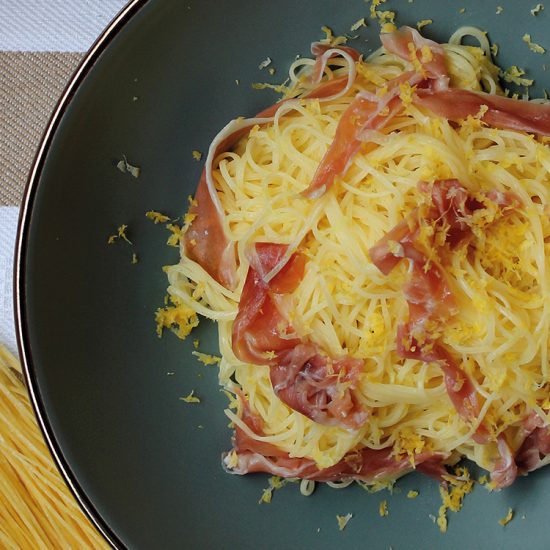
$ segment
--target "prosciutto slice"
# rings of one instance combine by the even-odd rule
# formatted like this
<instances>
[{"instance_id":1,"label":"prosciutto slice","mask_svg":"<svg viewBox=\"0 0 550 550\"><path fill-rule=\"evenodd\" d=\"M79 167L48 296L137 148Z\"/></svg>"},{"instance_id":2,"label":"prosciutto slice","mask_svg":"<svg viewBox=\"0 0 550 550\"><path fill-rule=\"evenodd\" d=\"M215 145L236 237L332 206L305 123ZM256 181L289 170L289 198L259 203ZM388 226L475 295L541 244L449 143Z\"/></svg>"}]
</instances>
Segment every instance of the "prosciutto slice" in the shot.
<instances>
[{"instance_id":1,"label":"prosciutto slice","mask_svg":"<svg viewBox=\"0 0 550 550\"><path fill-rule=\"evenodd\" d=\"M413 100L414 104L424 108L439 116L456 121L472 116L477 116L488 125L497 128L521 131L548 136L550 135L550 105L535 103L479 92L451 88L446 90L435 91L429 90L418 90Z\"/></svg>"},{"instance_id":2,"label":"prosciutto slice","mask_svg":"<svg viewBox=\"0 0 550 550\"><path fill-rule=\"evenodd\" d=\"M366 448L348 454L334 466L320 470L313 460L305 458L292 458L274 445L249 437L242 428L236 426L233 441L233 449L237 455L237 463L235 467L227 468L228 459L224 456L224 467L228 472L241 475L257 472L264 472L286 478L297 478L324 481L358 480L372 482L392 478L399 474L412 470L413 466L408 456L394 458L392 448L377 450ZM448 474L444 466L444 462L449 456L445 454L425 452L414 456L414 468L441 481ZM241 404L241 419L251 431L261 437L264 433L261 419L251 411L245 396L239 392Z\"/></svg>"},{"instance_id":3,"label":"prosciutto slice","mask_svg":"<svg viewBox=\"0 0 550 550\"><path fill-rule=\"evenodd\" d=\"M471 380L448 351L431 335L457 312L455 300L442 265L429 258L419 241L421 223L430 223L437 228L446 230L444 244L452 249L472 235L468 222L474 212L485 205L471 197L457 179L435 181L431 190L431 204L424 208L418 207L402 222L385 235L370 251L371 259L381 272L387 275L405 258L412 263L411 277L403 289L409 310L408 320L398 327L397 340L397 353L402 357L438 364L443 372L447 392L456 410L466 421L473 422L478 417L482 403ZM504 210L519 206L519 199L510 193L489 192L486 196ZM477 441L484 444L488 438L488 431L481 424L473 437ZM419 187L423 192L428 192L428 186L423 182Z\"/></svg>"},{"instance_id":4,"label":"prosciutto slice","mask_svg":"<svg viewBox=\"0 0 550 550\"><path fill-rule=\"evenodd\" d=\"M240 359L253 364L269 366L272 385L277 396L290 407L318 423L329 425L339 425L352 429L358 429L367 419L367 413L362 410L354 394L356 383L363 367L363 361L347 357L333 358L327 356L316 346L304 341L295 335L291 325L279 309L278 304L298 286L304 275L305 257L299 253L295 253L276 276L267 283L263 277L285 256L287 246L268 243L256 243L239 305L239 310L233 325L232 342L234 354Z\"/></svg>"},{"instance_id":5,"label":"prosciutto slice","mask_svg":"<svg viewBox=\"0 0 550 550\"><path fill-rule=\"evenodd\" d=\"M412 86L419 85L429 80L434 82L433 88L439 90L447 89L449 80L444 61L444 54L442 46L432 41L425 39L415 30L408 27L404 27L394 33L382 34L380 39L387 50L409 61L414 60L418 70L407 72L388 82L385 91L379 89L380 95L364 92L360 92L342 115L333 141L320 163L311 183L303 193L307 198L314 199L323 195L333 184L336 177L344 175L354 157L364 142L364 136L382 129L390 123L394 117L402 111L403 105L399 96L401 84L407 83ZM317 64L324 58L320 56Z\"/></svg>"},{"instance_id":6,"label":"prosciutto slice","mask_svg":"<svg viewBox=\"0 0 550 550\"><path fill-rule=\"evenodd\" d=\"M207 182L207 166L205 166L200 178L195 197L189 212L194 218L187 231L182 242L182 246L186 256L195 261L220 284L229 289L234 289L238 283L236 275L237 265L234 243L228 240L223 229L223 221L219 210L214 203ZM233 148L247 133L253 125L259 122L265 124L273 118L280 107L289 100L283 100L259 112L247 125L246 121L236 130L228 133L220 140L213 154L209 155L207 162L212 162L220 154ZM349 78L345 76L321 83L305 96L309 99L327 99L335 96L344 91L349 84Z\"/></svg>"},{"instance_id":7,"label":"prosciutto slice","mask_svg":"<svg viewBox=\"0 0 550 550\"><path fill-rule=\"evenodd\" d=\"M442 90L448 88L449 78L445 62L445 55L443 47L439 44L431 40L424 38L417 30L407 26L404 26L399 29L391 33L381 34L380 38L385 49L390 53L394 54L407 61L412 61L413 65L419 70L424 77L435 81L435 89Z\"/></svg>"}]
</instances>

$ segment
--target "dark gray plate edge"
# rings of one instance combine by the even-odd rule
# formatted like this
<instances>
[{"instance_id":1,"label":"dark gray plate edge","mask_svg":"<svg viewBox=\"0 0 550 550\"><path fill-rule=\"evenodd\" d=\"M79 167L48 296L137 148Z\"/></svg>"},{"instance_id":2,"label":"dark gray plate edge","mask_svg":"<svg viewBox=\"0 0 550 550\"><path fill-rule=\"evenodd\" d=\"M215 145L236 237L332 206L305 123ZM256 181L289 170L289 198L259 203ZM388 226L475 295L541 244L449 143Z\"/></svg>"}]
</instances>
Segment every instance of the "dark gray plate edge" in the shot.
<instances>
[{"instance_id":1,"label":"dark gray plate edge","mask_svg":"<svg viewBox=\"0 0 550 550\"><path fill-rule=\"evenodd\" d=\"M124 549L124 544L101 516L82 488L54 435L53 429L48 419L42 396L37 383L36 370L28 335L28 320L26 316L26 276L25 269L30 223L38 186L46 158L54 136L75 93L99 57L124 25L146 4L149 0L130 0L126 6L119 12L96 40L82 60L58 101L43 135L32 165L23 195L18 224L14 258L13 291L16 334L18 349L26 384L37 421L58 470L83 511L110 545L116 549Z\"/></svg>"}]
</instances>

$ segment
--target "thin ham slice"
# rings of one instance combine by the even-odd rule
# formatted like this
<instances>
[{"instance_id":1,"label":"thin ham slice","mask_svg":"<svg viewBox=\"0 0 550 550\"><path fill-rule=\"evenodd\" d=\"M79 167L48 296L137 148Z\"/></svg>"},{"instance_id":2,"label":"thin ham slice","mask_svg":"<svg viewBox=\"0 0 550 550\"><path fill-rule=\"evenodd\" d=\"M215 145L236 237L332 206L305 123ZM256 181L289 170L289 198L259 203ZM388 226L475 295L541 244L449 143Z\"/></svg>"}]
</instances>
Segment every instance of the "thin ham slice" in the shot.
<instances>
[{"instance_id":1,"label":"thin ham slice","mask_svg":"<svg viewBox=\"0 0 550 550\"><path fill-rule=\"evenodd\" d=\"M237 263L234 243L228 240L224 232L222 220L219 210L214 203L207 182L207 170L206 166L201 175L193 203L189 211L194 218L183 239L182 245L185 255L202 266L209 275L226 288L233 289L237 286ZM231 149L249 132L251 127L259 120L265 123L274 117L278 109L289 100L283 100L259 112L248 124L242 124L240 128L235 131L229 133L222 139L211 157L212 162L220 154ZM349 78L345 76L321 83L306 95L306 99L318 99L325 100L336 96L344 91L349 84Z\"/></svg>"},{"instance_id":2,"label":"thin ham slice","mask_svg":"<svg viewBox=\"0 0 550 550\"><path fill-rule=\"evenodd\" d=\"M438 343L430 334L457 313L455 300L443 267L436 260L428 261L428 255L419 242L420 223L432 223L437 227L446 229L445 243L451 250L472 236L468 221L476 210L484 208L484 204L473 199L457 179L435 181L431 190L431 201L428 206L416 208L408 217L385 235L370 251L371 259L381 272L388 275L402 259L408 259L412 264L411 275L403 290L409 309L409 318L397 328L397 352L401 357L415 359L439 365L443 372L447 393L458 413L468 422L474 422L480 413L482 402L471 380L444 346ZM497 193L493 191L485 195L489 201L492 197L503 213L519 205L519 199L511 193ZM489 434L485 426L481 423L473 437L479 443L487 442ZM418 185L423 192L430 190L426 183Z\"/></svg>"},{"instance_id":3,"label":"thin ham slice","mask_svg":"<svg viewBox=\"0 0 550 550\"><path fill-rule=\"evenodd\" d=\"M233 440L233 450L237 455L236 467L228 468L227 453L224 457L224 468L231 473L241 475L258 472L264 472L286 478L298 478L319 481L334 481L357 480L368 482L381 481L415 469L444 482L444 477L449 475L444 465L449 456L448 454L425 452L414 456L414 467L409 456L395 457L391 448L376 450L366 448L348 453L345 457L332 467L319 469L313 460L306 458L291 458L288 454L272 444L251 437L236 424ZM239 389L238 394L241 405L241 419L253 433L261 437L265 435L261 418L251 411L246 397Z\"/></svg>"},{"instance_id":4,"label":"thin ham slice","mask_svg":"<svg viewBox=\"0 0 550 550\"><path fill-rule=\"evenodd\" d=\"M399 29L391 33L381 34L380 38L385 49L390 53L394 54L407 61L412 61L414 65L418 68L424 77L434 80L436 89L447 89L449 82L449 78L445 62L445 55L443 47L439 44L431 40L424 38L417 30L407 26L404 26Z\"/></svg>"},{"instance_id":5,"label":"thin ham slice","mask_svg":"<svg viewBox=\"0 0 550 550\"><path fill-rule=\"evenodd\" d=\"M285 256L287 246L268 243L256 243L239 305L239 311L233 324L232 341L233 351L238 358L249 363L269 366L271 383L277 396L290 407L318 423L329 425L338 425L353 429L359 428L367 419L367 413L363 411L354 393L356 383L363 367L363 361L347 357L332 358L322 353L318 347L295 336L291 325L279 309L278 302L296 289L304 275L305 257L299 253L294 253L279 273L266 284L264 277Z\"/></svg>"},{"instance_id":6,"label":"thin ham slice","mask_svg":"<svg viewBox=\"0 0 550 550\"><path fill-rule=\"evenodd\" d=\"M521 131L548 136L550 135L550 105L535 103L479 92L451 88L446 90L435 91L431 90L418 90L413 100L416 105L424 108L439 116L455 121L467 118L469 116L479 116L481 120L490 126L497 128ZM483 113L485 105L488 109Z\"/></svg>"}]
</instances>

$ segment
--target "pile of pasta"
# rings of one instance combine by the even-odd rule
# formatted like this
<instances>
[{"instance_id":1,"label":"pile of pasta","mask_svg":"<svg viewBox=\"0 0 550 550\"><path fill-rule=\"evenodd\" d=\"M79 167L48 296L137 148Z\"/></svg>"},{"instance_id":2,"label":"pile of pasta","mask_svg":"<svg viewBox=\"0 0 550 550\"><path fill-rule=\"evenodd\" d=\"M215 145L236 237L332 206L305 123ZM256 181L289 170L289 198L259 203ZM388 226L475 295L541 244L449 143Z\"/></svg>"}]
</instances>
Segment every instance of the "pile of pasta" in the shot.
<instances>
[{"instance_id":1,"label":"pile of pasta","mask_svg":"<svg viewBox=\"0 0 550 550\"><path fill-rule=\"evenodd\" d=\"M233 120L213 141L197 193L187 216L180 263L167 269L174 314L170 321L192 329L196 313L217 322L221 355L219 381L235 397L226 412L235 427L232 450L224 455L224 467L232 473L265 472L311 480L377 482L391 480L416 468L444 480L447 466L466 456L491 473L494 487L506 487L517 477L550 462L548 332L550 317L549 217L550 191L549 106L505 97L485 34L470 28L458 30L448 44L438 45L406 27L382 37L383 47L366 59L352 48L324 43L313 44L314 58L294 61L282 100L253 119ZM466 33L478 39L480 47L460 45Z\"/></svg>"},{"instance_id":2,"label":"pile of pasta","mask_svg":"<svg viewBox=\"0 0 550 550\"><path fill-rule=\"evenodd\" d=\"M0 495L2 503L0 507L0 546L5 549L48 548L107 549L108 544L85 516L59 474L44 441L28 399L28 395L22 379L20 362L0 343Z\"/></svg>"}]
</instances>

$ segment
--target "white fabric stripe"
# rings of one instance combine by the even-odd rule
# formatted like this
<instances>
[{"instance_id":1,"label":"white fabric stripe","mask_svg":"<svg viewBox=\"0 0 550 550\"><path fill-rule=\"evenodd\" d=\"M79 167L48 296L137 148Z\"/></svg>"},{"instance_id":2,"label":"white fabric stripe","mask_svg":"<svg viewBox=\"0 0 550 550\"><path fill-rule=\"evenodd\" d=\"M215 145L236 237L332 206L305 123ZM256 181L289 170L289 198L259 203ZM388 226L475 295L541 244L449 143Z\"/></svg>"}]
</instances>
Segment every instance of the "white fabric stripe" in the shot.
<instances>
[{"instance_id":1,"label":"white fabric stripe","mask_svg":"<svg viewBox=\"0 0 550 550\"><path fill-rule=\"evenodd\" d=\"M121 8L126 4L124 0L0 0L0 51L56 51L79 52L87 51L97 37Z\"/></svg>"},{"instance_id":2,"label":"white fabric stripe","mask_svg":"<svg viewBox=\"0 0 550 550\"><path fill-rule=\"evenodd\" d=\"M13 301L13 259L17 227L19 208L15 207L0 207L0 342L8 347L12 353L17 353L17 348L15 335Z\"/></svg>"}]
</instances>

